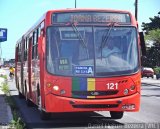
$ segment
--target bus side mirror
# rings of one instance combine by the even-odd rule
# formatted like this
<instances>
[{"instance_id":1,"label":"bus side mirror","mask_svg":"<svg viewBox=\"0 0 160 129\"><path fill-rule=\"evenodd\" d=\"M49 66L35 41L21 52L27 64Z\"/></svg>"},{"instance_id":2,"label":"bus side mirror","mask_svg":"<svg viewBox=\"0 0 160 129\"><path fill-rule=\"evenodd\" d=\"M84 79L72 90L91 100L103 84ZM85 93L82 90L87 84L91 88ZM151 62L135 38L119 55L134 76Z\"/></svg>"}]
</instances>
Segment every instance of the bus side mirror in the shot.
<instances>
[{"instance_id":1,"label":"bus side mirror","mask_svg":"<svg viewBox=\"0 0 160 129\"><path fill-rule=\"evenodd\" d=\"M142 53L142 56L145 56L146 54L146 48L145 43L144 36L143 32L139 32L140 40L141 49Z\"/></svg>"}]
</instances>

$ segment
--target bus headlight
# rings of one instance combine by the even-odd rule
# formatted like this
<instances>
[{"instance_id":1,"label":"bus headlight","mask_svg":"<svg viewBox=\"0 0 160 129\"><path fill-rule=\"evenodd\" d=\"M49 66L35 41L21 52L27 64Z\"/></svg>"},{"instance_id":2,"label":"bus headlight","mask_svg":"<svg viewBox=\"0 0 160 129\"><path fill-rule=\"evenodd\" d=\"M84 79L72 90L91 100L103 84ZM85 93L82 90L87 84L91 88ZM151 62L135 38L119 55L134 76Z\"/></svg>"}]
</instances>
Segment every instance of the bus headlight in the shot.
<instances>
[{"instance_id":1,"label":"bus headlight","mask_svg":"<svg viewBox=\"0 0 160 129\"><path fill-rule=\"evenodd\" d=\"M60 90L59 89L59 87L57 86L53 86L53 90L56 91Z\"/></svg>"},{"instance_id":2,"label":"bus headlight","mask_svg":"<svg viewBox=\"0 0 160 129\"><path fill-rule=\"evenodd\" d=\"M135 90L135 86L133 85L131 85L130 88L131 91Z\"/></svg>"}]
</instances>

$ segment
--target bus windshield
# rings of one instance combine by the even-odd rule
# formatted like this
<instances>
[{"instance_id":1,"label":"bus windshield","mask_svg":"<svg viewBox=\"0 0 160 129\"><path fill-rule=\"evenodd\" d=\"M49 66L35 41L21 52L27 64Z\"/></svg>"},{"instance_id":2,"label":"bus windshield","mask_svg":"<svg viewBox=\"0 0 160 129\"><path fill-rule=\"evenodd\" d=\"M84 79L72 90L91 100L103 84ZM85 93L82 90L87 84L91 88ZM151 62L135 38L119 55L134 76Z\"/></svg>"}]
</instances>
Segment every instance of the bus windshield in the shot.
<instances>
[{"instance_id":1,"label":"bus windshield","mask_svg":"<svg viewBox=\"0 0 160 129\"><path fill-rule=\"evenodd\" d=\"M138 61L137 31L135 27L130 26L126 27L115 26L111 29L110 27L104 26L91 26L76 26L76 32L73 26L52 26L47 29L47 60L46 64L48 72L55 75L69 76L96 77L117 76L131 74L137 71L139 66Z\"/></svg>"}]
</instances>

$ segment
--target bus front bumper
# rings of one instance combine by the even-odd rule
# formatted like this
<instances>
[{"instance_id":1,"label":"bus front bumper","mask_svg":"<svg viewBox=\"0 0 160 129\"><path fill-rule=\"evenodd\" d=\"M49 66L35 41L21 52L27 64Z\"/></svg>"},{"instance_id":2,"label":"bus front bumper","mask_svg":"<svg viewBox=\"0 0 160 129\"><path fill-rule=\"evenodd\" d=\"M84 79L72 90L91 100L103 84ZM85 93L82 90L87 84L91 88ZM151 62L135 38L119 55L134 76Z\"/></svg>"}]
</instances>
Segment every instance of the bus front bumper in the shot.
<instances>
[{"instance_id":1,"label":"bus front bumper","mask_svg":"<svg viewBox=\"0 0 160 129\"><path fill-rule=\"evenodd\" d=\"M139 93L135 93L135 94L128 96L116 98L106 99L80 99L70 98L59 96L58 96L51 94L46 95L45 100L45 108L44 108L46 112L58 112L56 113L65 112L79 112L96 111L127 111L132 112L139 111L140 103L140 95Z\"/></svg>"}]
</instances>

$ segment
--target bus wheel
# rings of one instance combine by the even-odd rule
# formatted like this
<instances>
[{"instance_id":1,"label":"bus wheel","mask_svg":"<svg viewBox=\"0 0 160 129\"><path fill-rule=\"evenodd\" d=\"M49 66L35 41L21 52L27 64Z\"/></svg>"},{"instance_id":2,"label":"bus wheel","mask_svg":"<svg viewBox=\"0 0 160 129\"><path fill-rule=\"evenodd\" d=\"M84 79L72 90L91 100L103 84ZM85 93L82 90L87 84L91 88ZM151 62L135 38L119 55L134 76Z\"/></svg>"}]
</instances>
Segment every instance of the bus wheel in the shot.
<instances>
[{"instance_id":1,"label":"bus wheel","mask_svg":"<svg viewBox=\"0 0 160 129\"><path fill-rule=\"evenodd\" d=\"M123 116L124 112L118 111L110 111L111 118L114 119L121 119Z\"/></svg>"},{"instance_id":2,"label":"bus wheel","mask_svg":"<svg viewBox=\"0 0 160 129\"><path fill-rule=\"evenodd\" d=\"M41 109L40 110L40 118L43 120L49 120L51 116L51 113L48 113L44 111Z\"/></svg>"},{"instance_id":3,"label":"bus wheel","mask_svg":"<svg viewBox=\"0 0 160 129\"><path fill-rule=\"evenodd\" d=\"M18 96L19 96L20 99L24 98L23 94L19 92Z\"/></svg>"}]
</instances>

